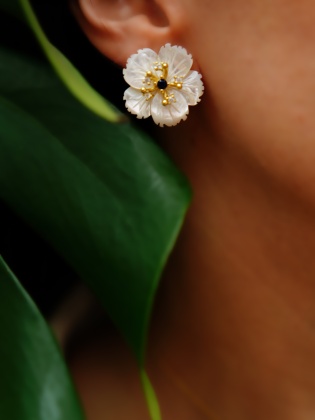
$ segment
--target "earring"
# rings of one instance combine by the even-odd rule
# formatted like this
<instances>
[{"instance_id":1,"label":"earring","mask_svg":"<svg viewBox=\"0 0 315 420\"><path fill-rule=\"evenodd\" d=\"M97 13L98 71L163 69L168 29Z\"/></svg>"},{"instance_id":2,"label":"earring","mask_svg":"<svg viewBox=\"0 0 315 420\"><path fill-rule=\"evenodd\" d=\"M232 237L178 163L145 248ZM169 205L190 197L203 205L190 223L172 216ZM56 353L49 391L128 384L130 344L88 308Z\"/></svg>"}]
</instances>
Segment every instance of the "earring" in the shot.
<instances>
[{"instance_id":1,"label":"earring","mask_svg":"<svg viewBox=\"0 0 315 420\"><path fill-rule=\"evenodd\" d=\"M177 124L182 120L186 120L189 112L189 106L193 106L200 102L200 98L203 93L204 87L200 74L196 71L191 71L193 61L192 57L183 47L167 44L160 49L158 54L152 50L147 48L139 50L136 54L131 55L123 72L124 79L131 86L125 91L123 99L126 101L126 108L139 119L151 116L156 124L160 126L173 126Z\"/></svg>"}]
</instances>

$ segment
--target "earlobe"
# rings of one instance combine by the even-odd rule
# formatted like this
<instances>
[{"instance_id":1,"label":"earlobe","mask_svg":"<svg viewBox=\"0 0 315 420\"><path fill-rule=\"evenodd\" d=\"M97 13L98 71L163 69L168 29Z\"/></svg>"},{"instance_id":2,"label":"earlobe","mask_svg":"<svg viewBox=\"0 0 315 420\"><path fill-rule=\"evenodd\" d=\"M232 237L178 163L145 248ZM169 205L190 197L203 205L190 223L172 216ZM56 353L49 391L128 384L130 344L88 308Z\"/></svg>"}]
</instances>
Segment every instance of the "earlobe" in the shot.
<instances>
[{"instance_id":1,"label":"earlobe","mask_svg":"<svg viewBox=\"0 0 315 420\"><path fill-rule=\"evenodd\" d=\"M181 43L178 39L179 29L181 24L180 17L176 6L177 0L170 1L164 0L124 0L120 1L104 0L74 0L72 7L74 13L83 30L93 45L111 60L121 66L124 66L129 56L142 48L150 48L158 52L160 47L168 42L173 43Z\"/></svg>"}]
</instances>

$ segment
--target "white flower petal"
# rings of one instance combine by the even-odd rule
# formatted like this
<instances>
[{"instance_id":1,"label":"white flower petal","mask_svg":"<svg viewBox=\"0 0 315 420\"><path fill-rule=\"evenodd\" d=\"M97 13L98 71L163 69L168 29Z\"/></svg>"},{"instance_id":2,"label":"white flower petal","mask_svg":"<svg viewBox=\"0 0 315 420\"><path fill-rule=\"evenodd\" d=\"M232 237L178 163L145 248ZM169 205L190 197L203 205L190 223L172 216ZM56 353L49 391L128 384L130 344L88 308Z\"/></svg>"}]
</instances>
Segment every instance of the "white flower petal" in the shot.
<instances>
[{"instance_id":1,"label":"white flower petal","mask_svg":"<svg viewBox=\"0 0 315 420\"><path fill-rule=\"evenodd\" d=\"M176 102L170 104L166 106L163 106L162 102L164 98L161 93L157 93L152 100L151 107L151 114L153 119L155 123L163 127L163 125L169 126L173 126L177 124L182 120L186 120L189 111L186 99L178 90L174 89L168 89L168 95L174 95Z\"/></svg>"},{"instance_id":2,"label":"white flower petal","mask_svg":"<svg viewBox=\"0 0 315 420\"><path fill-rule=\"evenodd\" d=\"M137 118L141 119L142 118L148 118L151 114L150 107L151 109L151 100L147 100L145 96L142 92L138 90L131 87L126 90L123 99L127 102L125 103L127 110L133 114L137 115Z\"/></svg>"},{"instance_id":3,"label":"white flower petal","mask_svg":"<svg viewBox=\"0 0 315 420\"><path fill-rule=\"evenodd\" d=\"M148 48L144 48L146 49L139 50L138 53L131 55L127 62L126 67L123 71L124 78L129 85L135 88L139 88L143 87L143 81L148 70L149 71L154 71L154 63L158 61L157 54L152 50Z\"/></svg>"},{"instance_id":4,"label":"white flower petal","mask_svg":"<svg viewBox=\"0 0 315 420\"><path fill-rule=\"evenodd\" d=\"M174 76L185 77L191 68L193 62L191 54L188 54L185 48L177 46L172 46L169 44L167 44L161 48L158 55L159 62L165 62L169 64L168 73L168 80L171 81Z\"/></svg>"},{"instance_id":5,"label":"white flower petal","mask_svg":"<svg viewBox=\"0 0 315 420\"><path fill-rule=\"evenodd\" d=\"M201 74L196 71L191 71L188 75L184 80L183 82L183 86L181 92L185 97L188 103L188 105L195 105L199 102L204 90L204 86L202 81L201 78L202 78Z\"/></svg>"}]
</instances>

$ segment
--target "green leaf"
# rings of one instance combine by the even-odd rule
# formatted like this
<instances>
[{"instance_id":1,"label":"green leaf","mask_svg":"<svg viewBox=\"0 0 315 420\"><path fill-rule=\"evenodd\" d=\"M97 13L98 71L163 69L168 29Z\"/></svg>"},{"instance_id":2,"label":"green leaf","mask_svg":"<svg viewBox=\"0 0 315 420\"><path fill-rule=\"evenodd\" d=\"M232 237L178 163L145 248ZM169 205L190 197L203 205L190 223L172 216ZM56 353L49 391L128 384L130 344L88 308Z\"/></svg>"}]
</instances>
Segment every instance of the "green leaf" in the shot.
<instances>
[{"instance_id":1,"label":"green leaf","mask_svg":"<svg viewBox=\"0 0 315 420\"><path fill-rule=\"evenodd\" d=\"M111 124L94 115L79 104L64 88L48 68L28 57L19 56L12 52L0 49L0 171L0 197L41 234L71 265L85 282L91 286L133 349L140 364L143 364L147 328L153 300L161 273L181 227L190 199L190 191L186 181L169 160L151 140L128 124Z\"/></svg>"},{"instance_id":2,"label":"green leaf","mask_svg":"<svg viewBox=\"0 0 315 420\"><path fill-rule=\"evenodd\" d=\"M149 410L150 415L152 420L161 420L161 414L159 404L154 390L145 370L142 367L140 370L140 375L144 392Z\"/></svg>"},{"instance_id":3,"label":"green leaf","mask_svg":"<svg viewBox=\"0 0 315 420\"><path fill-rule=\"evenodd\" d=\"M0 256L0 360L1 364L0 385L0 418L10 420L80 420L84 418L81 408L62 357L51 333L46 323L30 298L26 293Z\"/></svg>"},{"instance_id":4,"label":"green leaf","mask_svg":"<svg viewBox=\"0 0 315 420\"><path fill-rule=\"evenodd\" d=\"M24 12L27 20L36 37L48 59L58 75L73 95L83 104L89 109L101 117L112 122L119 122L123 117L121 113L117 110L96 91L89 84L67 58L56 48L50 43L41 27L37 18L30 4L29 0L19 0L20 6ZM12 4L15 9L19 8L17 0L16 0ZM7 0L0 0L0 2L6 4Z\"/></svg>"}]
</instances>

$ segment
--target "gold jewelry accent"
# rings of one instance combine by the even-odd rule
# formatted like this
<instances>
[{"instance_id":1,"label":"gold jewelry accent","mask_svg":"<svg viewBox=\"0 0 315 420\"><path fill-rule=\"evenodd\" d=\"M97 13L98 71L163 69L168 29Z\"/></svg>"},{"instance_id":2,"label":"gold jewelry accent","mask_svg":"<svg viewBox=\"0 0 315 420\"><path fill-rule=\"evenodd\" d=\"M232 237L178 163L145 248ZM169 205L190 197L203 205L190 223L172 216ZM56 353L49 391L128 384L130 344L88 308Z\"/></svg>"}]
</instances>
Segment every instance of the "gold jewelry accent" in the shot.
<instances>
[{"instance_id":1,"label":"gold jewelry accent","mask_svg":"<svg viewBox=\"0 0 315 420\"><path fill-rule=\"evenodd\" d=\"M174 82L167 82L168 72L168 67L169 69L168 63L164 62L158 63L160 62L155 62L154 70L157 72L163 72L159 77L152 73L151 71L147 71L144 79L142 83L149 86L147 87L142 87L141 92L145 95L149 93L153 94L154 92L159 91L164 94L164 98L162 102L162 106L166 106L172 103L176 102L174 95L169 96L164 92L168 87L172 87L178 89L182 89L182 84L177 80L182 80L182 77L174 76ZM150 98L153 96L155 95L151 95ZM159 87L159 83L161 87L163 88Z\"/></svg>"}]
</instances>

